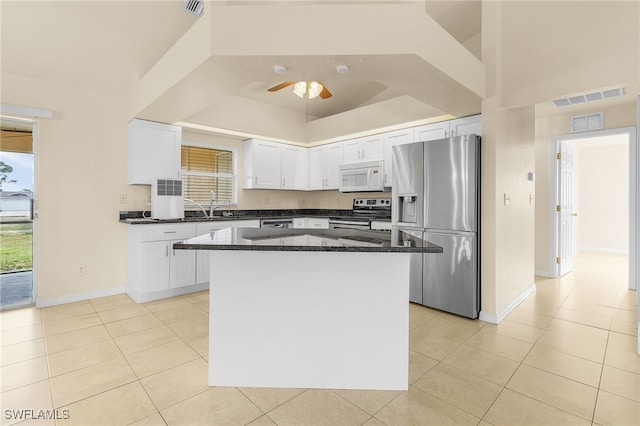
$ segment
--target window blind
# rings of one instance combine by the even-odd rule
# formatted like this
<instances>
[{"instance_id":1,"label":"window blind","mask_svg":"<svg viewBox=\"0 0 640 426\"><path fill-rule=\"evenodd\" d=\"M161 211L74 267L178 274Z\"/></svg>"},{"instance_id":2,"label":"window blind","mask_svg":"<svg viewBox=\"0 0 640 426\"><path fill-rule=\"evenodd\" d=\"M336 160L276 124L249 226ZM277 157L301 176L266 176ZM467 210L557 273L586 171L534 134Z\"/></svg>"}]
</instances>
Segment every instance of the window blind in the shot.
<instances>
[{"instance_id":1,"label":"window blind","mask_svg":"<svg viewBox=\"0 0 640 426\"><path fill-rule=\"evenodd\" d=\"M190 146L181 146L181 168L184 197L203 204L208 204L210 199L210 190L214 191L216 195L216 203L225 204L234 202L234 185L235 177L233 173L233 152L224 150Z\"/></svg>"}]
</instances>

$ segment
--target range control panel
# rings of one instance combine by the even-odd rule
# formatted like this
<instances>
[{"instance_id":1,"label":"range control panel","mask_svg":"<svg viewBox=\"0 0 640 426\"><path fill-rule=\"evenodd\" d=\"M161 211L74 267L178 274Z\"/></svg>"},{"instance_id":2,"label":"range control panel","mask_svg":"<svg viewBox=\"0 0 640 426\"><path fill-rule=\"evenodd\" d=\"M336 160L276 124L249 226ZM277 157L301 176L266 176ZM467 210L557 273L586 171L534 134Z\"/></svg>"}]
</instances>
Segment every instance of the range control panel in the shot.
<instances>
[{"instance_id":1,"label":"range control panel","mask_svg":"<svg viewBox=\"0 0 640 426\"><path fill-rule=\"evenodd\" d=\"M379 208L390 207L391 203L391 199L387 198L381 199L383 198L356 198L353 202L353 207L364 208L368 207L373 208Z\"/></svg>"}]
</instances>

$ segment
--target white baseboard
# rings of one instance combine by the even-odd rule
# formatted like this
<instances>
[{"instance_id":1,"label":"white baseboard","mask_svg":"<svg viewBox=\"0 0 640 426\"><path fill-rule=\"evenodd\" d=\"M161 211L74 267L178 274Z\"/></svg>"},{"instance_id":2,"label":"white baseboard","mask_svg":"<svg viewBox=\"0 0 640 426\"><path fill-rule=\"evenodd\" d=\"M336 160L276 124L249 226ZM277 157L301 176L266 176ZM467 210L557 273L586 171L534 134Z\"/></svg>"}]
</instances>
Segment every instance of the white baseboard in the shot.
<instances>
[{"instance_id":1,"label":"white baseboard","mask_svg":"<svg viewBox=\"0 0 640 426\"><path fill-rule=\"evenodd\" d=\"M489 314L481 311L479 317L480 320L494 324L499 324L505 318L521 303L531 294L537 289L535 283L530 286L514 300L504 308L496 315L494 314Z\"/></svg>"},{"instance_id":2,"label":"white baseboard","mask_svg":"<svg viewBox=\"0 0 640 426\"><path fill-rule=\"evenodd\" d=\"M137 303L143 303L155 300L187 294L200 291L209 290L209 282L199 284L181 287L158 291L145 293L139 293L129 289L126 290L127 295L133 299Z\"/></svg>"},{"instance_id":3,"label":"white baseboard","mask_svg":"<svg viewBox=\"0 0 640 426\"><path fill-rule=\"evenodd\" d=\"M548 271L536 270L535 271L535 275L538 276L548 278L556 278L557 276Z\"/></svg>"},{"instance_id":4,"label":"white baseboard","mask_svg":"<svg viewBox=\"0 0 640 426\"><path fill-rule=\"evenodd\" d=\"M36 302L36 307L41 308L57 305L81 301L120 294L125 292L124 286L122 287L117 287L99 290L91 292L79 293L61 297L49 299L38 299Z\"/></svg>"}]
</instances>

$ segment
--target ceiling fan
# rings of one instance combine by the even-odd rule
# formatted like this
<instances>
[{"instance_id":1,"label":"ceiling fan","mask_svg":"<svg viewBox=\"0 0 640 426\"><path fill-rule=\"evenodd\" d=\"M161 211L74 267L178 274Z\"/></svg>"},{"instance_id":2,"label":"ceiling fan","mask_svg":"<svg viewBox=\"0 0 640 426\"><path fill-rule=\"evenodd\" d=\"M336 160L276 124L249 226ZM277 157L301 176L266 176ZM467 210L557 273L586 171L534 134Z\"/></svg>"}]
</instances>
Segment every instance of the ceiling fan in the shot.
<instances>
[{"instance_id":1,"label":"ceiling fan","mask_svg":"<svg viewBox=\"0 0 640 426\"><path fill-rule=\"evenodd\" d=\"M322 99L328 99L333 95L321 82L313 81L301 81L297 82L293 81L287 81L279 84L268 89L269 92L275 92L290 86L294 85L293 93L302 98L307 97L311 99L319 96Z\"/></svg>"}]
</instances>

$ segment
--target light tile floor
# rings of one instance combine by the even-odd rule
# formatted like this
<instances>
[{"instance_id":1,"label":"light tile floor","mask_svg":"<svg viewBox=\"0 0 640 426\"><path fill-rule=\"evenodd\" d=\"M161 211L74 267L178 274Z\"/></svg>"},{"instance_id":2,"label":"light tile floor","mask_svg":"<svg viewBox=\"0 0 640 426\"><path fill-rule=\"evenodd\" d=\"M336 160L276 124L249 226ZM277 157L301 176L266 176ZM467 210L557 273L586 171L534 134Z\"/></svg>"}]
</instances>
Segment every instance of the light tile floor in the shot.
<instances>
[{"instance_id":1,"label":"light tile floor","mask_svg":"<svg viewBox=\"0 0 640 426\"><path fill-rule=\"evenodd\" d=\"M640 358L636 353L635 293L625 289L626 260L625 256L586 254L577 256L575 271L560 279L537 279L537 290L498 326L453 316L416 305L410 305L410 388L407 392L335 390L233 388L207 387L208 293L203 292L139 305L122 295L41 309L25 308L0 313L2 426L18 422L12 409L48 410L58 409L57 415L69 419L28 421L23 424L104 425L246 425L554 425L559 424L640 425Z\"/></svg>"}]
</instances>

